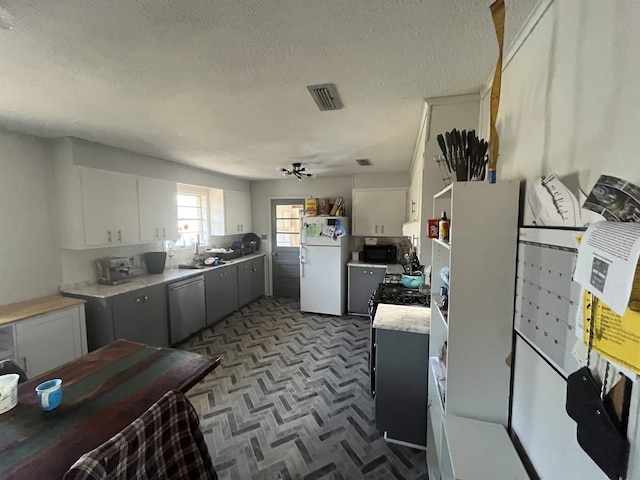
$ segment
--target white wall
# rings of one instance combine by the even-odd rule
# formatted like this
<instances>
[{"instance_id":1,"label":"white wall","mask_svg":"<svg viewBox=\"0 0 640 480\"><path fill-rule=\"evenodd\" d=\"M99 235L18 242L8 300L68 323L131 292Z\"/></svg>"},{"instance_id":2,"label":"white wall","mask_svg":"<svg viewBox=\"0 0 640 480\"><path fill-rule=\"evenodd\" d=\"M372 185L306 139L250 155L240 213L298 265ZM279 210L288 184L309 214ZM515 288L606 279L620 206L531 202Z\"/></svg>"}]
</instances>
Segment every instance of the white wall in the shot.
<instances>
[{"instance_id":1,"label":"white wall","mask_svg":"<svg viewBox=\"0 0 640 480\"><path fill-rule=\"evenodd\" d=\"M498 124L501 144L497 178L523 180L524 185L536 178L554 172L588 191L601 173L619 176L638 184L640 180L637 140L640 129L640 28L640 4L631 1L599 2L543 0L539 3L537 11L508 54L504 69ZM559 472L572 471L571 464L580 464L580 478L606 478L593 463L585 465L583 456L574 453L579 447L556 443L554 448L562 449L564 455L548 456L549 445L542 442L537 432L545 432L544 438L560 442L575 437L575 430L566 433L566 415L560 386L546 396L538 390L514 398L518 408L526 408L531 421L514 426L539 474L546 479L559 478ZM518 370L525 372L535 372L542 377L556 374L537 356L516 354L515 362L528 362ZM630 431L633 439L628 478L640 478L636 414L634 410ZM482 101L483 118L481 124L486 132L489 96L486 91ZM524 404L532 396L557 399L553 404ZM524 223L530 223L531 217L528 207L524 209ZM633 404L637 407L639 386L635 384ZM515 381L539 386L529 378L520 378ZM551 388L551 381L539 388Z\"/></svg>"},{"instance_id":2,"label":"white wall","mask_svg":"<svg viewBox=\"0 0 640 480\"><path fill-rule=\"evenodd\" d=\"M631 1L603 2L554 1L504 69L498 125L501 140L498 173L499 178L515 178L529 180L553 172L563 176L575 176L584 171L592 173L582 188L589 189L601 173L621 176L632 182L640 183L640 165L636 138L640 129L640 89L637 84L640 73L640 28L640 4ZM488 101L488 93L482 100L485 105ZM541 9L549 2L545 1L540 4Z\"/></svg>"},{"instance_id":3,"label":"white wall","mask_svg":"<svg viewBox=\"0 0 640 480\"><path fill-rule=\"evenodd\" d=\"M0 305L12 303L57 293L61 280L61 271L58 253L52 206L53 191L49 144L45 140L0 129L0 225L2 225L2 238L0 242Z\"/></svg>"},{"instance_id":4,"label":"white wall","mask_svg":"<svg viewBox=\"0 0 640 480\"><path fill-rule=\"evenodd\" d=\"M236 191L250 192L250 182L240 178L214 173L193 167L181 165L161 159L95 143L73 138L56 139L56 143L70 144L71 146L74 163L79 165L137 175L158 178L188 184L214 188L223 188Z\"/></svg>"},{"instance_id":5,"label":"white wall","mask_svg":"<svg viewBox=\"0 0 640 480\"><path fill-rule=\"evenodd\" d=\"M365 173L353 175L352 184L352 188L364 188L407 187L408 189L410 182L410 171L404 172L387 172L383 174L381 173Z\"/></svg>"}]
</instances>

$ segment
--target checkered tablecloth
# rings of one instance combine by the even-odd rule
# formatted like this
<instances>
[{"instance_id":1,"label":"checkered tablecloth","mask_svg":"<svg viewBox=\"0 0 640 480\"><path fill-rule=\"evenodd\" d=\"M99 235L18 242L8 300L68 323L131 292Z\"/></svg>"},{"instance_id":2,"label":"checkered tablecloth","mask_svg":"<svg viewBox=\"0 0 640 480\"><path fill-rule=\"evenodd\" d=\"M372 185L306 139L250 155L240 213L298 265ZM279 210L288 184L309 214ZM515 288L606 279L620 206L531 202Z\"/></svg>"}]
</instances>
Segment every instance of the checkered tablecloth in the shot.
<instances>
[{"instance_id":1,"label":"checkered tablecloth","mask_svg":"<svg viewBox=\"0 0 640 480\"><path fill-rule=\"evenodd\" d=\"M64 480L104 479L218 479L214 468L199 423L197 413L186 397L177 390L171 390L135 421L102 445L80 457L64 475Z\"/></svg>"}]
</instances>

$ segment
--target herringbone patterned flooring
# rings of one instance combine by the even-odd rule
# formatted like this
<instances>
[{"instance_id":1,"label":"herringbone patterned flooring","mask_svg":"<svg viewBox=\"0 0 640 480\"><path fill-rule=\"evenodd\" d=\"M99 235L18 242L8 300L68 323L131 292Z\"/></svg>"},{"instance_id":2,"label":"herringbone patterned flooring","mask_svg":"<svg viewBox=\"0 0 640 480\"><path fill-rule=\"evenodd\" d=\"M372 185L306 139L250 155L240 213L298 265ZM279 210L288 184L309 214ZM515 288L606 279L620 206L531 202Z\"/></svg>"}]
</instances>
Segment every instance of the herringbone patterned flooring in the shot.
<instances>
[{"instance_id":1,"label":"herringbone patterned flooring","mask_svg":"<svg viewBox=\"0 0 640 480\"><path fill-rule=\"evenodd\" d=\"M369 393L367 361L369 322L365 317L337 317L300 313L298 302L288 299L263 297L183 343L179 348L200 353L222 356L222 365L189 392L189 397L199 414L203 431L220 479L229 479L428 479L424 452L386 443L375 427L374 402Z\"/></svg>"}]
</instances>

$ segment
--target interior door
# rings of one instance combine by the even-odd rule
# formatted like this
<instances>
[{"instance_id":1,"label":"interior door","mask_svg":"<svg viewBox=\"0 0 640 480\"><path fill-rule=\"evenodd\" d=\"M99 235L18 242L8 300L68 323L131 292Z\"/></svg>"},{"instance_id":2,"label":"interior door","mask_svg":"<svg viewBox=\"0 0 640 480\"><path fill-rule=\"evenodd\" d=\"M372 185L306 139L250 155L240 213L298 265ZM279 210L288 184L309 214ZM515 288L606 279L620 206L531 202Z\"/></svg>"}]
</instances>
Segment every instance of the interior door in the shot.
<instances>
[{"instance_id":1,"label":"interior door","mask_svg":"<svg viewBox=\"0 0 640 480\"><path fill-rule=\"evenodd\" d=\"M272 277L273 295L300 299L300 262L299 258L300 238L300 220L304 213L304 199L281 199L272 201L271 227L272 235Z\"/></svg>"}]
</instances>

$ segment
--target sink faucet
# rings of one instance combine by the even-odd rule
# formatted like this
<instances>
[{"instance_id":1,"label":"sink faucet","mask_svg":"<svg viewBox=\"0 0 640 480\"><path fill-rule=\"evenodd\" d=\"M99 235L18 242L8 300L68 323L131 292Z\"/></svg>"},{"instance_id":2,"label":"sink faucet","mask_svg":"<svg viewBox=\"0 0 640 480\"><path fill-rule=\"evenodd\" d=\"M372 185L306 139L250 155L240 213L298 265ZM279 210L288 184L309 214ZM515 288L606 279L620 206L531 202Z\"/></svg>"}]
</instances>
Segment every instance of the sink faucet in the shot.
<instances>
[{"instance_id":1,"label":"sink faucet","mask_svg":"<svg viewBox=\"0 0 640 480\"><path fill-rule=\"evenodd\" d=\"M199 238L196 238L195 242L194 243L194 249L193 251L194 255L198 255L199 253Z\"/></svg>"}]
</instances>

